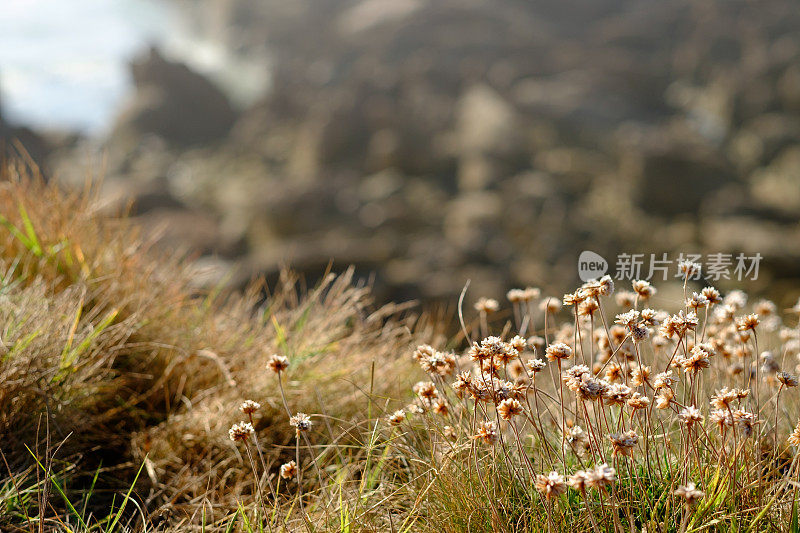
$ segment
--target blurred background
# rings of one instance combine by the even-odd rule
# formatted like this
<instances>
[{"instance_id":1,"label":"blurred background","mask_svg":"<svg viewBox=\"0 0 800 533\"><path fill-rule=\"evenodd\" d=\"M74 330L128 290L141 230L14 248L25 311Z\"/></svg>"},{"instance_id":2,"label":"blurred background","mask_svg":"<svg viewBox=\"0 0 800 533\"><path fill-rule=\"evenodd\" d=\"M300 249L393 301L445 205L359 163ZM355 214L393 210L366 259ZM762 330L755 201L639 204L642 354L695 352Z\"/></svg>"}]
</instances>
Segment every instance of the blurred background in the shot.
<instances>
[{"instance_id":1,"label":"blurred background","mask_svg":"<svg viewBox=\"0 0 800 533\"><path fill-rule=\"evenodd\" d=\"M109 211L134 201L133 214L150 231L159 232L162 247L194 251L204 268L198 283L241 285L255 275L275 276L282 266L290 265L313 281L332 263L335 270L354 264L360 276L374 280L379 299L453 301L469 278L473 294L498 297L513 286L536 285L558 295L579 283L576 261L582 250L593 250L613 262L619 253L761 253L760 277L742 288L771 295L781 306L795 303L800 272L800 7L795 0L70 0L4 0L0 12L0 132L6 152L17 150L16 138L50 178L75 188L102 177L102 196Z\"/></svg>"}]
</instances>

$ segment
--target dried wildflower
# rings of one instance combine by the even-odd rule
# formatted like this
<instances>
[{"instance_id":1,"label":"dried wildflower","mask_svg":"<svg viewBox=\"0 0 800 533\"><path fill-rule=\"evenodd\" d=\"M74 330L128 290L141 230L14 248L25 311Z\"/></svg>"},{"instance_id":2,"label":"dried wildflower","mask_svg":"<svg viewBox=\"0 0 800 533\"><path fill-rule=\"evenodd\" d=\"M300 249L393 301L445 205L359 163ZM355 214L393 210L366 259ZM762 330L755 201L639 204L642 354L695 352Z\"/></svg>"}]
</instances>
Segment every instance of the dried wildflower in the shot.
<instances>
[{"instance_id":1,"label":"dried wildflower","mask_svg":"<svg viewBox=\"0 0 800 533\"><path fill-rule=\"evenodd\" d=\"M651 343L654 348L662 348L668 345L669 339L660 334L653 337Z\"/></svg>"},{"instance_id":2,"label":"dried wildflower","mask_svg":"<svg viewBox=\"0 0 800 533\"><path fill-rule=\"evenodd\" d=\"M427 344L423 344L418 346L414 352L412 356L414 360L418 362L431 356L437 351L434 348Z\"/></svg>"},{"instance_id":3,"label":"dried wildflower","mask_svg":"<svg viewBox=\"0 0 800 533\"><path fill-rule=\"evenodd\" d=\"M527 341L525 338L518 335L516 335L511 339L509 340L508 344L519 354L523 352L527 346Z\"/></svg>"},{"instance_id":4,"label":"dried wildflower","mask_svg":"<svg viewBox=\"0 0 800 533\"><path fill-rule=\"evenodd\" d=\"M614 468L604 463L596 466L594 470L592 471L587 484L592 488L603 489L611 485L615 480L616 473Z\"/></svg>"},{"instance_id":5,"label":"dried wildflower","mask_svg":"<svg viewBox=\"0 0 800 533\"><path fill-rule=\"evenodd\" d=\"M292 416L289 422L291 426L295 427L298 434L306 432L310 430L313 424L310 418L306 413L299 412Z\"/></svg>"},{"instance_id":6,"label":"dried wildflower","mask_svg":"<svg viewBox=\"0 0 800 533\"><path fill-rule=\"evenodd\" d=\"M531 373L535 374L543 370L546 366L546 361L539 359L530 359L526 362L526 366Z\"/></svg>"},{"instance_id":7,"label":"dried wildflower","mask_svg":"<svg viewBox=\"0 0 800 533\"><path fill-rule=\"evenodd\" d=\"M708 306L708 300L701 294L694 292L691 297L687 298L685 304L687 307L692 309L696 312L701 308Z\"/></svg>"},{"instance_id":8,"label":"dried wildflower","mask_svg":"<svg viewBox=\"0 0 800 533\"><path fill-rule=\"evenodd\" d=\"M497 427L494 421L482 421L479 426L476 434L470 437L473 440L481 440L488 445L493 445L497 441L499 436L497 431Z\"/></svg>"},{"instance_id":9,"label":"dried wildflower","mask_svg":"<svg viewBox=\"0 0 800 533\"><path fill-rule=\"evenodd\" d=\"M701 423L704 419L702 413L694 406L688 406L682 409L678 415L681 420L685 424L690 427L696 423Z\"/></svg>"},{"instance_id":10,"label":"dried wildflower","mask_svg":"<svg viewBox=\"0 0 800 533\"><path fill-rule=\"evenodd\" d=\"M739 398L740 394L737 389L730 389L727 387L716 391L714 395L712 395L710 403L715 409L725 410L729 410L733 402Z\"/></svg>"},{"instance_id":11,"label":"dried wildflower","mask_svg":"<svg viewBox=\"0 0 800 533\"><path fill-rule=\"evenodd\" d=\"M535 482L535 487L538 492L548 500L557 497L565 492L567 487L563 476L554 471L546 475L538 475Z\"/></svg>"},{"instance_id":12,"label":"dried wildflower","mask_svg":"<svg viewBox=\"0 0 800 533\"><path fill-rule=\"evenodd\" d=\"M800 447L800 422L799 420L795 428L788 438L787 440L789 444L793 446Z\"/></svg>"},{"instance_id":13,"label":"dried wildflower","mask_svg":"<svg viewBox=\"0 0 800 533\"><path fill-rule=\"evenodd\" d=\"M685 372L690 372L695 374L701 370L710 366L710 358L708 352L707 352L698 346L694 346L690 352L689 357L681 357L674 360L683 368Z\"/></svg>"},{"instance_id":14,"label":"dried wildflower","mask_svg":"<svg viewBox=\"0 0 800 533\"><path fill-rule=\"evenodd\" d=\"M591 377L592 373L588 366L584 365L575 365L562 372L562 380L572 392L577 392L579 388L584 375Z\"/></svg>"},{"instance_id":15,"label":"dried wildflower","mask_svg":"<svg viewBox=\"0 0 800 533\"><path fill-rule=\"evenodd\" d=\"M736 321L737 331L754 331L759 323L759 316L756 314L751 314L738 318Z\"/></svg>"},{"instance_id":16,"label":"dried wildflower","mask_svg":"<svg viewBox=\"0 0 800 533\"><path fill-rule=\"evenodd\" d=\"M684 279L696 279L699 275L701 271L701 265L697 263L687 260L682 260L678 265L678 271L682 275Z\"/></svg>"},{"instance_id":17,"label":"dried wildflower","mask_svg":"<svg viewBox=\"0 0 800 533\"><path fill-rule=\"evenodd\" d=\"M631 388L623 384L614 384L607 388L604 394L604 400L606 405L622 405L630 398L633 391Z\"/></svg>"},{"instance_id":18,"label":"dried wildflower","mask_svg":"<svg viewBox=\"0 0 800 533\"><path fill-rule=\"evenodd\" d=\"M628 291L621 291L616 294L615 299L616 303L621 307L626 308L632 307L635 303L636 298L636 294L632 292Z\"/></svg>"},{"instance_id":19,"label":"dried wildflower","mask_svg":"<svg viewBox=\"0 0 800 533\"><path fill-rule=\"evenodd\" d=\"M489 298L484 298L482 297L475 303L474 308L478 311L482 313L489 314L496 312L499 308L499 304L497 300Z\"/></svg>"},{"instance_id":20,"label":"dried wildflower","mask_svg":"<svg viewBox=\"0 0 800 533\"><path fill-rule=\"evenodd\" d=\"M737 426L745 437L751 436L757 423L758 425L757 415L753 413L739 409L732 411L733 419Z\"/></svg>"},{"instance_id":21,"label":"dried wildflower","mask_svg":"<svg viewBox=\"0 0 800 533\"><path fill-rule=\"evenodd\" d=\"M662 388L658 393L656 397L655 408L662 410L668 409L674 397L674 391L670 388Z\"/></svg>"},{"instance_id":22,"label":"dried wildflower","mask_svg":"<svg viewBox=\"0 0 800 533\"><path fill-rule=\"evenodd\" d=\"M711 411L709 416L709 420L717 425L720 432L724 431L725 427L733 427L734 421L732 414L729 410L715 409Z\"/></svg>"},{"instance_id":23,"label":"dried wildflower","mask_svg":"<svg viewBox=\"0 0 800 533\"><path fill-rule=\"evenodd\" d=\"M571 488L583 494L586 492L592 473L588 471L579 470L572 475L568 477L567 483Z\"/></svg>"},{"instance_id":24,"label":"dried wildflower","mask_svg":"<svg viewBox=\"0 0 800 533\"><path fill-rule=\"evenodd\" d=\"M733 290L724 298L723 302L728 305L737 310L742 308L746 305L747 301L747 295L743 291L739 290Z\"/></svg>"},{"instance_id":25,"label":"dried wildflower","mask_svg":"<svg viewBox=\"0 0 800 533\"><path fill-rule=\"evenodd\" d=\"M507 296L508 300L513 303L524 302L529 302L538 298L541 293L540 289L532 287L528 287L524 289L513 289L508 291Z\"/></svg>"},{"instance_id":26,"label":"dried wildflower","mask_svg":"<svg viewBox=\"0 0 800 533\"><path fill-rule=\"evenodd\" d=\"M635 411L647 408L650 404L650 400L648 397L641 394L635 391L630 398L626 402L628 406Z\"/></svg>"},{"instance_id":27,"label":"dried wildflower","mask_svg":"<svg viewBox=\"0 0 800 533\"><path fill-rule=\"evenodd\" d=\"M600 291L600 295L609 296L614 293L615 288L613 279L609 275L605 275L600 278L599 283Z\"/></svg>"},{"instance_id":28,"label":"dried wildflower","mask_svg":"<svg viewBox=\"0 0 800 533\"><path fill-rule=\"evenodd\" d=\"M297 474L297 466L296 461L292 460L280 466L280 474L281 478L286 479L291 479L296 478Z\"/></svg>"},{"instance_id":29,"label":"dried wildflower","mask_svg":"<svg viewBox=\"0 0 800 533\"><path fill-rule=\"evenodd\" d=\"M253 426L251 423L242 421L232 426L229 431L229 437L232 441L236 442L243 441L247 441L251 435L253 435L255 431Z\"/></svg>"},{"instance_id":30,"label":"dried wildflower","mask_svg":"<svg viewBox=\"0 0 800 533\"><path fill-rule=\"evenodd\" d=\"M470 357L474 360L478 361L491 360L498 360L510 358L510 352L516 356L516 351L507 343L503 341L500 337L491 336L482 340L480 345L474 344L470 351Z\"/></svg>"},{"instance_id":31,"label":"dried wildflower","mask_svg":"<svg viewBox=\"0 0 800 533\"><path fill-rule=\"evenodd\" d=\"M655 375L653 382L653 387L657 390L664 388L670 388L672 384L678 381L677 379L672 376L672 370L668 370Z\"/></svg>"},{"instance_id":32,"label":"dried wildflower","mask_svg":"<svg viewBox=\"0 0 800 533\"><path fill-rule=\"evenodd\" d=\"M692 506L706 495L704 492L697 489L694 483L691 482L684 486L679 486L674 493L677 496L682 498L687 506Z\"/></svg>"},{"instance_id":33,"label":"dried wildflower","mask_svg":"<svg viewBox=\"0 0 800 533\"><path fill-rule=\"evenodd\" d=\"M561 310L562 306L561 301L557 298L552 297L548 297L540 303L540 310L552 314L556 314Z\"/></svg>"},{"instance_id":34,"label":"dried wildflower","mask_svg":"<svg viewBox=\"0 0 800 533\"><path fill-rule=\"evenodd\" d=\"M506 294L507 299L512 303L518 303L523 301L524 290L520 289L510 289Z\"/></svg>"},{"instance_id":35,"label":"dried wildflower","mask_svg":"<svg viewBox=\"0 0 800 533\"><path fill-rule=\"evenodd\" d=\"M778 372L776 376L779 382L783 385L787 387L794 387L798 386L798 377L794 375L787 372L781 371L783 372Z\"/></svg>"},{"instance_id":36,"label":"dried wildflower","mask_svg":"<svg viewBox=\"0 0 800 533\"><path fill-rule=\"evenodd\" d=\"M631 335L634 342L640 342L645 340L649 337L650 333L650 329L642 325L634 325L631 329Z\"/></svg>"},{"instance_id":37,"label":"dried wildflower","mask_svg":"<svg viewBox=\"0 0 800 533\"><path fill-rule=\"evenodd\" d=\"M392 426L398 426L404 422L406 418L406 413L404 409L397 410L387 417L387 419Z\"/></svg>"},{"instance_id":38,"label":"dried wildflower","mask_svg":"<svg viewBox=\"0 0 800 533\"><path fill-rule=\"evenodd\" d=\"M522 413L522 404L517 400L512 398L508 398L500 402L497 407L498 412L501 417L505 420L511 420L513 417Z\"/></svg>"},{"instance_id":39,"label":"dried wildflower","mask_svg":"<svg viewBox=\"0 0 800 533\"><path fill-rule=\"evenodd\" d=\"M639 312L632 309L626 312L616 315L615 323L628 328L629 329L633 327L637 322L639 318Z\"/></svg>"},{"instance_id":40,"label":"dried wildflower","mask_svg":"<svg viewBox=\"0 0 800 533\"><path fill-rule=\"evenodd\" d=\"M412 389L414 393L418 395L421 398L430 401L438 397L438 392L434 383L430 381L425 382L421 381L415 384Z\"/></svg>"},{"instance_id":41,"label":"dried wildflower","mask_svg":"<svg viewBox=\"0 0 800 533\"><path fill-rule=\"evenodd\" d=\"M616 362L612 362L607 366L605 375L605 379L610 382L619 381L622 377L622 369L620 365Z\"/></svg>"},{"instance_id":42,"label":"dried wildflower","mask_svg":"<svg viewBox=\"0 0 800 533\"><path fill-rule=\"evenodd\" d=\"M456 359L454 354L446 352L433 351L431 352L420 356L418 361L423 371L432 374L443 376L449 375L454 369L456 364Z\"/></svg>"},{"instance_id":43,"label":"dried wildflower","mask_svg":"<svg viewBox=\"0 0 800 533\"><path fill-rule=\"evenodd\" d=\"M239 408L241 412L247 415L251 415L256 412L260 409L261 405L254 401L250 400L246 400L241 404Z\"/></svg>"},{"instance_id":44,"label":"dried wildflower","mask_svg":"<svg viewBox=\"0 0 800 533\"><path fill-rule=\"evenodd\" d=\"M631 381L634 386L641 386L648 382L651 372L651 367L642 365L638 365L631 373Z\"/></svg>"},{"instance_id":45,"label":"dried wildflower","mask_svg":"<svg viewBox=\"0 0 800 533\"><path fill-rule=\"evenodd\" d=\"M579 306L578 313L579 316L589 317L593 316L595 312L599 311L599 305L597 301L593 298L589 298L581 303Z\"/></svg>"},{"instance_id":46,"label":"dried wildflower","mask_svg":"<svg viewBox=\"0 0 800 533\"><path fill-rule=\"evenodd\" d=\"M425 411L422 406L415 402L410 404L406 407L406 409L408 413L417 414L424 414Z\"/></svg>"},{"instance_id":47,"label":"dried wildflower","mask_svg":"<svg viewBox=\"0 0 800 533\"><path fill-rule=\"evenodd\" d=\"M472 379L471 375L469 371L462 371L457 375L455 380L452 385L453 389L460 395L464 392L470 389L472 383Z\"/></svg>"},{"instance_id":48,"label":"dried wildflower","mask_svg":"<svg viewBox=\"0 0 800 533\"><path fill-rule=\"evenodd\" d=\"M609 387L609 384L603 380L595 378L588 374L583 374L576 392L579 398L583 401L595 401L601 399Z\"/></svg>"},{"instance_id":49,"label":"dried wildflower","mask_svg":"<svg viewBox=\"0 0 800 533\"><path fill-rule=\"evenodd\" d=\"M267 363L267 368L273 372L277 374L287 369L289 365L289 361L287 357L276 354L272 354Z\"/></svg>"},{"instance_id":50,"label":"dried wildflower","mask_svg":"<svg viewBox=\"0 0 800 533\"><path fill-rule=\"evenodd\" d=\"M559 342L549 345L545 351L548 360L553 361L559 360L566 359L572 356L572 349L566 344L562 342Z\"/></svg>"},{"instance_id":51,"label":"dried wildflower","mask_svg":"<svg viewBox=\"0 0 800 533\"><path fill-rule=\"evenodd\" d=\"M580 451L585 450L589 444L589 438L585 431L579 426L575 425L566 429L563 436L565 442L570 445L573 450Z\"/></svg>"},{"instance_id":52,"label":"dried wildflower","mask_svg":"<svg viewBox=\"0 0 800 533\"><path fill-rule=\"evenodd\" d=\"M777 307L774 302L764 299L756 303L753 307L753 309L757 315L762 316L771 316L777 314Z\"/></svg>"},{"instance_id":53,"label":"dried wildflower","mask_svg":"<svg viewBox=\"0 0 800 533\"><path fill-rule=\"evenodd\" d=\"M619 455L626 456L631 456L633 449L638 442L639 438L635 431L630 430L625 432L613 434L609 436L612 444L612 457L615 457Z\"/></svg>"},{"instance_id":54,"label":"dried wildflower","mask_svg":"<svg viewBox=\"0 0 800 533\"><path fill-rule=\"evenodd\" d=\"M660 333L665 337L669 338L674 335L683 336L687 331L694 330L697 326L699 322L697 316L694 312L689 312L686 316L682 310L677 314L667 317L663 322L660 328Z\"/></svg>"},{"instance_id":55,"label":"dried wildflower","mask_svg":"<svg viewBox=\"0 0 800 533\"><path fill-rule=\"evenodd\" d=\"M711 286L707 286L701 290L701 295L705 298L709 305L720 304L722 300L720 293L717 289Z\"/></svg>"},{"instance_id":56,"label":"dried wildflower","mask_svg":"<svg viewBox=\"0 0 800 533\"><path fill-rule=\"evenodd\" d=\"M644 280L632 280L632 286L635 293L642 299L646 300L655 295L657 291L648 281Z\"/></svg>"},{"instance_id":57,"label":"dried wildflower","mask_svg":"<svg viewBox=\"0 0 800 533\"><path fill-rule=\"evenodd\" d=\"M646 308L641 311L641 318L644 324L648 326L655 326L659 324L658 313L654 309L650 308Z\"/></svg>"},{"instance_id":58,"label":"dried wildflower","mask_svg":"<svg viewBox=\"0 0 800 533\"><path fill-rule=\"evenodd\" d=\"M446 416L449 412L449 405L447 401L443 398L439 398L434 400L432 409L434 413L442 416Z\"/></svg>"}]
</instances>

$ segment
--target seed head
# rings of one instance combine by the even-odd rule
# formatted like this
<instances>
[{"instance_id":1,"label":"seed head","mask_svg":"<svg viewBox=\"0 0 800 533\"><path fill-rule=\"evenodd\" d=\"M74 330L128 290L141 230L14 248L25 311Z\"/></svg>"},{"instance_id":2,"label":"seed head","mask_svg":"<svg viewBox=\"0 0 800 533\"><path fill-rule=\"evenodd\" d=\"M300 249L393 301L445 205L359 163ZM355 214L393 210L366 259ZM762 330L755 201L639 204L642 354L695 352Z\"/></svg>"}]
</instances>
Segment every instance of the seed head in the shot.
<instances>
[{"instance_id":1,"label":"seed head","mask_svg":"<svg viewBox=\"0 0 800 533\"><path fill-rule=\"evenodd\" d=\"M504 420L511 420L513 417L522 413L522 404L517 400L513 398L508 398L500 402L497 407L498 413Z\"/></svg>"},{"instance_id":2,"label":"seed head","mask_svg":"<svg viewBox=\"0 0 800 533\"><path fill-rule=\"evenodd\" d=\"M655 407L661 410L668 409L674 397L674 391L670 388L661 388L656 397Z\"/></svg>"},{"instance_id":3,"label":"seed head","mask_svg":"<svg viewBox=\"0 0 800 533\"><path fill-rule=\"evenodd\" d=\"M656 288L651 285L648 281L644 280L634 280L632 283L633 290L641 299L646 300L653 296L657 292Z\"/></svg>"},{"instance_id":4,"label":"seed head","mask_svg":"<svg viewBox=\"0 0 800 533\"><path fill-rule=\"evenodd\" d=\"M299 412L290 418L290 425L296 428L297 434L303 433L309 431L313 424L309 416L304 413Z\"/></svg>"},{"instance_id":5,"label":"seed head","mask_svg":"<svg viewBox=\"0 0 800 533\"><path fill-rule=\"evenodd\" d=\"M565 492L567 487L563 476L554 471L546 475L538 475L535 482L535 487L538 492L548 500L557 497Z\"/></svg>"},{"instance_id":6,"label":"seed head","mask_svg":"<svg viewBox=\"0 0 800 533\"><path fill-rule=\"evenodd\" d=\"M614 468L604 463L596 466L589 478L588 485L592 488L602 489L612 484L615 480L616 473Z\"/></svg>"},{"instance_id":7,"label":"seed head","mask_svg":"<svg viewBox=\"0 0 800 533\"><path fill-rule=\"evenodd\" d=\"M600 291L600 295L609 296L614 293L615 287L614 282L610 275L603 275L599 281Z\"/></svg>"},{"instance_id":8,"label":"seed head","mask_svg":"<svg viewBox=\"0 0 800 533\"><path fill-rule=\"evenodd\" d=\"M497 427L494 421L482 421L479 426L476 434L470 437L473 440L481 440L488 445L493 445L497 441L499 436L497 431Z\"/></svg>"},{"instance_id":9,"label":"seed head","mask_svg":"<svg viewBox=\"0 0 800 533\"><path fill-rule=\"evenodd\" d=\"M547 313L554 314L558 313L562 307L561 301L557 298L552 297L548 297L543 300L540 304L540 310L541 310Z\"/></svg>"},{"instance_id":10,"label":"seed head","mask_svg":"<svg viewBox=\"0 0 800 533\"><path fill-rule=\"evenodd\" d=\"M623 384L613 384L604 392L604 400L606 405L622 405L630 398L633 391L631 388Z\"/></svg>"},{"instance_id":11,"label":"seed head","mask_svg":"<svg viewBox=\"0 0 800 533\"><path fill-rule=\"evenodd\" d=\"M442 416L446 416L449 412L449 405L447 401L443 398L439 398L435 400L434 399L432 408L434 413Z\"/></svg>"},{"instance_id":12,"label":"seed head","mask_svg":"<svg viewBox=\"0 0 800 533\"><path fill-rule=\"evenodd\" d=\"M543 370L546 366L546 361L539 359L530 359L526 362L526 366L531 373L535 374Z\"/></svg>"},{"instance_id":13,"label":"seed head","mask_svg":"<svg viewBox=\"0 0 800 533\"><path fill-rule=\"evenodd\" d=\"M567 483L570 487L584 495L588 487L589 480L591 476L591 472L589 471L579 470L572 475L568 477Z\"/></svg>"},{"instance_id":14,"label":"seed head","mask_svg":"<svg viewBox=\"0 0 800 533\"><path fill-rule=\"evenodd\" d=\"M499 308L499 304L497 300L489 298L484 298L482 297L476 302L474 306L476 310L482 313L489 314L496 312Z\"/></svg>"},{"instance_id":15,"label":"seed head","mask_svg":"<svg viewBox=\"0 0 800 533\"><path fill-rule=\"evenodd\" d=\"M559 360L566 359L572 356L572 349L566 344L562 342L559 342L549 345L545 351L548 360L553 361Z\"/></svg>"},{"instance_id":16,"label":"seed head","mask_svg":"<svg viewBox=\"0 0 800 533\"><path fill-rule=\"evenodd\" d=\"M702 422L704 418L701 412L694 406L688 406L681 410L678 416L686 425L691 427L693 424Z\"/></svg>"},{"instance_id":17,"label":"seed head","mask_svg":"<svg viewBox=\"0 0 800 533\"><path fill-rule=\"evenodd\" d=\"M291 479L296 478L297 472L297 466L296 461L292 460L280 466L280 474L281 478L286 479Z\"/></svg>"},{"instance_id":18,"label":"seed head","mask_svg":"<svg viewBox=\"0 0 800 533\"><path fill-rule=\"evenodd\" d=\"M677 382L677 379L672 376L672 370L667 370L656 375L653 380L653 387L657 390L664 388L671 388L672 383Z\"/></svg>"},{"instance_id":19,"label":"seed head","mask_svg":"<svg viewBox=\"0 0 800 533\"><path fill-rule=\"evenodd\" d=\"M691 482L684 486L680 486L675 490L674 494L679 497L683 498L687 506L692 506L706 495L704 492L697 489L694 483Z\"/></svg>"},{"instance_id":20,"label":"seed head","mask_svg":"<svg viewBox=\"0 0 800 533\"><path fill-rule=\"evenodd\" d=\"M242 421L232 426L229 431L229 437L232 441L236 442L243 441L247 441L251 435L253 435L255 431L253 426L251 423Z\"/></svg>"},{"instance_id":21,"label":"seed head","mask_svg":"<svg viewBox=\"0 0 800 533\"><path fill-rule=\"evenodd\" d=\"M412 389L420 398L430 401L438 397L438 393L436 387L434 383L430 381L425 382L421 381L415 384Z\"/></svg>"},{"instance_id":22,"label":"seed head","mask_svg":"<svg viewBox=\"0 0 800 533\"><path fill-rule=\"evenodd\" d=\"M678 271L682 275L684 279L691 279L695 278L700 275L701 269L701 265L691 261L685 260L678 263Z\"/></svg>"},{"instance_id":23,"label":"seed head","mask_svg":"<svg viewBox=\"0 0 800 533\"><path fill-rule=\"evenodd\" d=\"M277 374L287 369L289 365L289 361L287 357L276 354L273 354L269 359L267 364L267 368Z\"/></svg>"},{"instance_id":24,"label":"seed head","mask_svg":"<svg viewBox=\"0 0 800 533\"><path fill-rule=\"evenodd\" d=\"M800 447L800 420L793 431L787 439L789 444L796 447Z\"/></svg>"},{"instance_id":25,"label":"seed head","mask_svg":"<svg viewBox=\"0 0 800 533\"><path fill-rule=\"evenodd\" d=\"M404 409L399 409L401 410L397 410L387 417L389 423L393 426L399 426L406 418L406 413Z\"/></svg>"},{"instance_id":26,"label":"seed head","mask_svg":"<svg viewBox=\"0 0 800 533\"><path fill-rule=\"evenodd\" d=\"M615 299L617 304L618 305L623 308L629 308L634 306L636 299L636 293L628 291L620 291L616 293Z\"/></svg>"},{"instance_id":27,"label":"seed head","mask_svg":"<svg viewBox=\"0 0 800 533\"><path fill-rule=\"evenodd\" d=\"M635 431L630 430L625 432L613 434L609 436L612 444L612 457L615 457L619 455L626 456L631 456L633 449L638 442L639 438Z\"/></svg>"},{"instance_id":28,"label":"seed head","mask_svg":"<svg viewBox=\"0 0 800 533\"><path fill-rule=\"evenodd\" d=\"M612 383L618 381L622 378L622 369L620 365L615 362L611 362L608 366L606 370L605 377L606 380Z\"/></svg>"},{"instance_id":29,"label":"seed head","mask_svg":"<svg viewBox=\"0 0 800 533\"><path fill-rule=\"evenodd\" d=\"M794 387L798 386L798 377L794 375L787 372L781 371L783 372L778 372L776 376L778 380L782 384L787 387Z\"/></svg>"},{"instance_id":30,"label":"seed head","mask_svg":"<svg viewBox=\"0 0 800 533\"><path fill-rule=\"evenodd\" d=\"M642 386L649 381L650 376L651 372L651 367L642 365L638 365L631 373L631 381L634 386Z\"/></svg>"},{"instance_id":31,"label":"seed head","mask_svg":"<svg viewBox=\"0 0 800 533\"><path fill-rule=\"evenodd\" d=\"M759 316L756 314L751 314L738 318L736 321L737 331L754 331L759 323Z\"/></svg>"},{"instance_id":32,"label":"seed head","mask_svg":"<svg viewBox=\"0 0 800 533\"><path fill-rule=\"evenodd\" d=\"M254 401L250 400L246 400L241 404L239 409L243 413L247 415L251 415L260 409L261 405Z\"/></svg>"},{"instance_id":33,"label":"seed head","mask_svg":"<svg viewBox=\"0 0 800 533\"><path fill-rule=\"evenodd\" d=\"M709 286L702 289L701 293L703 297L705 297L709 304L709 305L713 305L721 303L722 299L718 290L711 286Z\"/></svg>"},{"instance_id":34,"label":"seed head","mask_svg":"<svg viewBox=\"0 0 800 533\"><path fill-rule=\"evenodd\" d=\"M626 402L628 406L635 411L647 408L650 403L650 399L646 396L643 395L638 392L634 392L630 398Z\"/></svg>"}]
</instances>

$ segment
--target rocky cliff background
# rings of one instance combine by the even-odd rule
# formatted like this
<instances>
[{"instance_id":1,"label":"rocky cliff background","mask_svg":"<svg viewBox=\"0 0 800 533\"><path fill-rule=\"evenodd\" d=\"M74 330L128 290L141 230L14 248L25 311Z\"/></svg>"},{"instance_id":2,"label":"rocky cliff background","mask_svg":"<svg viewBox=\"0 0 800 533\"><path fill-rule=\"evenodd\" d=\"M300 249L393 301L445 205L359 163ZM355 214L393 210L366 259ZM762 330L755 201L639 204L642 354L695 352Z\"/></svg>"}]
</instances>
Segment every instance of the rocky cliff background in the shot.
<instances>
[{"instance_id":1,"label":"rocky cliff background","mask_svg":"<svg viewBox=\"0 0 800 533\"><path fill-rule=\"evenodd\" d=\"M577 283L576 256L588 248L613 260L617 253L742 252L763 254L761 277L748 290L769 286L779 302L798 298L788 290L800 277L800 8L791 0L635 0L184 0L176 3L197 32L221 45L242 62L267 56L269 85L260 97L244 102L236 97L236 77L226 84L204 76L155 49L145 51L130 65L136 91L118 115L111 133L101 139L28 132L25 144L50 176L77 187L90 175L104 175L103 191L111 208L134 198L134 212L149 229L161 232L164 247L196 250L209 268L205 284L224 278L234 286L257 274L273 275L288 263L313 280L333 262L336 269L353 263L362 277L373 276L382 298L453 299L469 277L475 293L498 297L511 286L548 284L567 288ZM20 130L0 125L0 136L16 137Z\"/></svg>"}]
</instances>

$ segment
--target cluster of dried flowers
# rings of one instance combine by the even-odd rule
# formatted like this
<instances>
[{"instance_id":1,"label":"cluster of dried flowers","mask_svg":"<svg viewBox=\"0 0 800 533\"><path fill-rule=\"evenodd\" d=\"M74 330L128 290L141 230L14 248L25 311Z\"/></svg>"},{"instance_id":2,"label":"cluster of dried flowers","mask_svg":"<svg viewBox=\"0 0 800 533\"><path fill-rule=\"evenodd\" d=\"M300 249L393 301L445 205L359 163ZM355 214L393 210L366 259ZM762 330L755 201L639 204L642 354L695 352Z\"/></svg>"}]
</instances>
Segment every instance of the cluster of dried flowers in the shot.
<instances>
[{"instance_id":1,"label":"cluster of dried flowers","mask_svg":"<svg viewBox=\"0 0 800 533\"><path fill-rule=\"evenodd\" d=\"M254 416L262 406L258 402L251 400L246 400L239 406L239 411L248 417L248 421L243 421L233 424L229 431L229 438L235 443L244 443L251 466L259 498L260 520L269 520L268 524L271 529L274 521L276 524L279 517L263 494L262 480L266 479L272 502L277 503L280 485L274 486L271 479L269 466L264 457L255 429ZM289 420L289 425L295 429L296 439L296 458L281 465L278 470L279 478L289 481L297 481L300 505L305 514L302 492L302 472L300 466L300 442L302 438L309 449L311 448L307 435L313 425L311 417L305 413L299 412L293 414L287 402L282 383L282 375L289 367L289 359L285 356L274 354L269 357L266 368L277 376L278 384L281 394L281 398ZM255 449L260 460L257 464L251 448ZM316 460L312 457L316 469Z\"/></svg>"},{"instance_id":2,"label":"cluster of dried flowers","mask_svg":"<svg viewBox=\"0 0 800 533\"><path fill-rule=\"evenodd\" d=\"M440 427L442 456L477 455L476 447L495 459L499 453L521 481L536 488L548 510L569 487L581 494L592 526L597 530L596 512L619 528L617 512L607 510L618 487L637 487L636 466L646 465L654 475L668 478L674 500L688 510L706 495L697 486L708 482L711 472L723 472L738 491L749 491L757 500L800 473L800 461L779 462L778 457L797 457L800 435L796 397L787 402L781 393L798 386L797 367L800 350L800 302L788 311L786 323L773 302L762 300L748 307L746 294L735 289L724 297L711 285L692 292L689 280L700 275L700 265L685 261L678 266L684 280L682 305L671 313L651 305L658 290L646 280L634 280L630 291L616 291L611 277L589 282L562 298L542 298L539 288L515 289L506 295L513 308L513 319L504 325L503 335L490 336L488 316L500 313L497 300L481 298L476 305L482 339L460 354L424 345L412 356L429 378L414 385L415 401L387 417L392 427L409 423L409 414L430 417L426 428ZM482 476L491 474L492 462L475 459L474 466ZM569 311L571 319L559 325L558 315ZM681 528L686 529L687 510Z\"/></svg>"}]
</instances>

